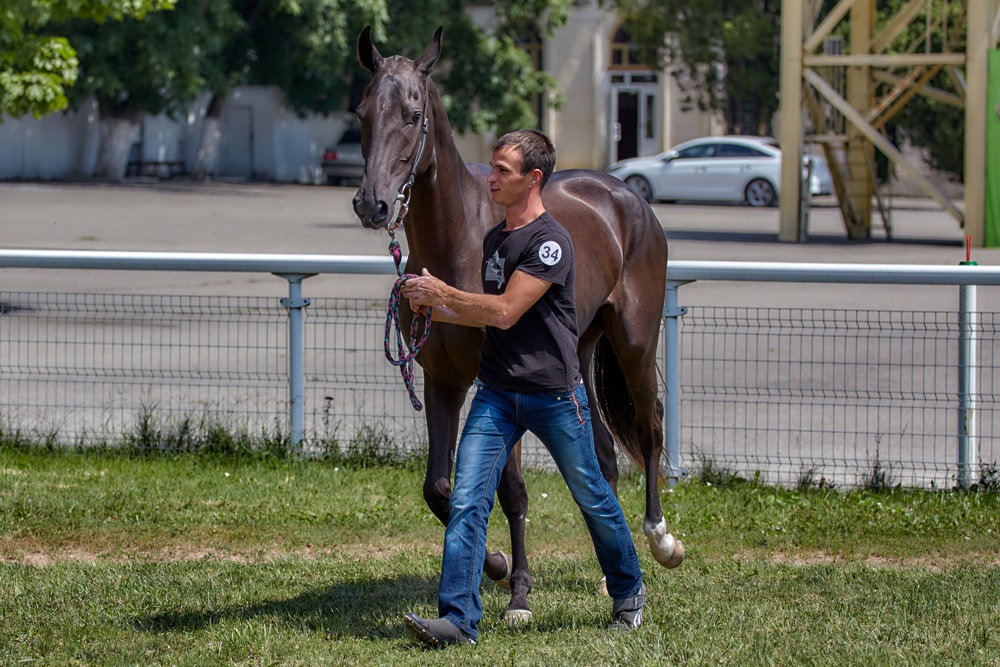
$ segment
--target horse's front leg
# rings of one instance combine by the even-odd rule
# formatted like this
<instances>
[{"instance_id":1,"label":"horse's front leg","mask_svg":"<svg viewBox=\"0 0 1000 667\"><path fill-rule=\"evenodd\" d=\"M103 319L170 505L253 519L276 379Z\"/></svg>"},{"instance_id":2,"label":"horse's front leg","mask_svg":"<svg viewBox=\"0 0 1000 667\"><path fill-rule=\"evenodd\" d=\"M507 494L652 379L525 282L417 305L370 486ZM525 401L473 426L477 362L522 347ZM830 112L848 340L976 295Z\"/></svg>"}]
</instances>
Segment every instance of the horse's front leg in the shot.
<instances>
[{"instance_id":1,"label":"horse's front leg","mask_svg":"<svg viewBox=\"0 0 1000 667\"><path fill-rule=\"evenodd\" d=\"M527 600L527 596L533 586L527 561L525 546L525 522L528 500L527 492L521 470L521 442L519 441L515 446L502 472L497 492L501 507L509 523L510 531L512 559L509 565L509 584L511 592L510 602L504 612L504 619L510 625L517 625L531 621L532 615ZM502 557L503 553L497 552Z\"/></svg>"},{"instance_id":2,"label":"horse's front leg","mask_svg":"<svg viewBox=\"0 0 1000 667\"><path fill-rule=\"evenodd\" d=\"M425 502L440 521L447 527L450 511L452 463L458 436L460 410L465 399L466 389L458 388L435 381L429 373L425 373L424 399L429 448L423 491ZM487 553L483 572L491 579L505 584L510 581L516 566L516 549L514 565L502 551ZM524 525L524 510L520 511L520 555L527 573L527 568L523 545ZM526 491L520 475L519 456L519 446L516 452L518 460L516 477L526 502ZM508 475L509 462L501 478L501 490L505 485L504 480ZM510 519L503 500L505 491L500 491L501 504ZM512 539L515 521L511 520ZM526 587L530 590L530 576Z\"/></svg>"},{"instance_id":3,"label":"horse's front leg","mask_svg":"<svg viewBox=\"0 0 1000 667\"><path fill-rule=\"evenodd\" d=\"M452 463L458 435L459 413L466 394L465 389L445 385L434 380L429 373L425 373L424 398L429 447L423 493L425 501L436 517L447 526L450 510Z\"/></svg>"}]
</instances>

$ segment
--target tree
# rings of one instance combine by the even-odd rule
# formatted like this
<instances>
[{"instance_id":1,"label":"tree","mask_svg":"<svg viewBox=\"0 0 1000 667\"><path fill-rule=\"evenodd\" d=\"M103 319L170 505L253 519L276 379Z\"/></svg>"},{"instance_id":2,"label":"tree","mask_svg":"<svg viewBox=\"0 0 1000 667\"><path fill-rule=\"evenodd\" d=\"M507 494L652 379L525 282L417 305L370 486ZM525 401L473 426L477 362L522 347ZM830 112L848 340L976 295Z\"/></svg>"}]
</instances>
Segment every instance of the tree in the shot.
<instances>
[{"instance_id":1,"label":"tree","mask_svg":"<svg viewBox=\"0 0 1000 667\"><path fill-rule=\"evenodd\" d=\"M287 104L297 112L325 114L350 108L352 97L359 96L367 77L355 57L355 41L362 28L370 24L386 52L421 53L438 25L446 26L446 55L438 76L456 130L484 131L534 125L537 121L530 100L554 86L552 80L538 69L520 44L550 33L567 19L572 0L498 0L495 5L500 25L492 35L470 21L463 0L430 0L419 4L402 0L178 0L173 12L148 15L142 23L131 18L101 25L79 20L48 26L52 35L66 35L78 53L81 75L70 96L75 103L94 95L101 111L103 137L97 172L99 176L121 179L141 113L173 114L186 110L202 90L213 94L202 128L196 171L206 176L213 171L219 136L218 117L228 92L236 85L275 85L283 91Z\"/></svg>"},{"instance_id":2,"label":"tree","mask_svg":"<svg viewBox=\"0 0 1000 667\"><path fill-rule=\"evenodd\" d=\"M129 152L142 114L174 114L185 111L201 92L227 77L220 56L231 35L238 31L242 25L238 15L232 10L229 0L178 0L173 11L150 14L143 21L128 17L119 22L98 24L86 21L74 20L53 28L69 37L79 56L81 76L70 92L70 100L77 103L92 96L97 100L101 115L102 133L96 176L120 180L124 175Z\"/></svg>"},{"instance_id":3,"label":"tree","mask_svg":"<svg viewBox=\"0 0 1000 667\"><path fill-rule=\"evenodd\" d=\"M703 110L722 111L729 132L755 134L768 132L771 118L778 107L779 76L780 0L610 0L611 4L624 19L624 26L639 47L639 58L651 67L663 69L668 63L676 68L674 74L690 105Z\"/></svg>"},{"instance_id":4,"label":"tree","mask_svg":"<svg viewBox=\"0 0 1000 667\"><path fill-rule=\"evenodd\" d=\"M471 129L478 132L535 125L537 121L530 99L554 87L552 79L538 70L520 43L549 34L566 21L572 0L499 0L494 6L500 20L496 34L489 34L471 21L461 0L428 0L419 4L406 0L297 0L232 0L244 24L223 52L229 77L211 89L214 95L202 126L201 148L195 172L204 177L213 172L218 138L218 118L228 88L235 84L277 86L283 91L287 104L298 113L331 113L355 108L369 76L356 61L355 40L363 28L372 25L375 38L386 53L421 54L437 26L445 26L445 52L438 79L453 126L459 131Z\"/></svg>"},{"instance_id":5,"label":"tree","mask_svg":"<svg viewBox=\"0 0 1000 667\"><path fill-rule=\"evenodd\" d=\"M101 23L110 20L121 20L126 17L142 18L149 12L172 8L175 0L6 0L0 12L0 112L16 117L30 113L37 117L66 108L68 104L66 88L73 85L77 79L78 63L76 52L65 37L57 34L41 34L53 23L65 22L73 18Z\"/></svg>"},{"instance_id":6,"label":"tree","mask_svg":"<svg viewBox=\"0 0 1000 667\"><path fill-rule=\"evenodd\" d=\"M391 6L394 27L402 22L412 26L406 33L389 40L388 52L421 53L437 25L444 25L443 64L437 77L451 125L459 132L485 133L492 130L500 133L523 127L536 127L538 120L533 100L544 96L555 89L555 80L544 72L525 47L530 44L539 44L567 21L573 0L498 0L492 4L498 20L494 31L488 31L473 23L466 11L467 2L456 0L440 0L432 12L425 12L425 6L416 7L404 0L395 0Z\"/></svg>"}]
</instances>

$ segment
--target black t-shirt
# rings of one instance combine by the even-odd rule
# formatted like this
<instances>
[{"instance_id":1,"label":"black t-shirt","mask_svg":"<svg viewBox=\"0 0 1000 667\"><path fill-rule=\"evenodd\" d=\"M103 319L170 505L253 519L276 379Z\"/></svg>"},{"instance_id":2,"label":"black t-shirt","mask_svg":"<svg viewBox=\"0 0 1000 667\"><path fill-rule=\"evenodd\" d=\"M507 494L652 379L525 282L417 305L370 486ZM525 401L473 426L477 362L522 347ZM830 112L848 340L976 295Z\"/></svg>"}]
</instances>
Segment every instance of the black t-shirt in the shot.
<instances>
[{"instance_id":1,"label":"black t-shirt","mask_svg":"<svg viewBox=\"0 0 1000 667\"><path fill-rule=\"evenodd\" d=\"M479 372L480 379L489 386L509 391L536 393L572 390L579 383L580 375L577 355L578 329L575 302L575 272L573 246L568 232L547 211L526 226L506 232L502 223L490 230L484 238L483 280L484 292L488 294L502 294L513 273L518 270L552 283L540 299L508 330L486 327L486 339Z\"/></svg>"}]
</instances>

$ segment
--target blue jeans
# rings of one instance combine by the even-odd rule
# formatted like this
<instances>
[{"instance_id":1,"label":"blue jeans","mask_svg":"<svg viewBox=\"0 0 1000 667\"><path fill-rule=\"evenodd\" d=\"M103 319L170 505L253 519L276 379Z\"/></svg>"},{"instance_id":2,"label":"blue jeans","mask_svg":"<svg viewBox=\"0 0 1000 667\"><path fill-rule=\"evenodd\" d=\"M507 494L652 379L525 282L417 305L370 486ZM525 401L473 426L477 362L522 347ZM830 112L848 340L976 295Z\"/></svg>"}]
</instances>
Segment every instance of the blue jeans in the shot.
<instances>
[{"instance_id":1,"label":"blue jeans","mask_svg":"<svg viewBox=\"0 0 1000 667\"><path fill-rule=\"evenodd\" d=\"M606 577L609 594L616 600L638 594L642 584L642 576L632 537L620 505L600 471L594 448L593 433L585 389L581 383L572 391L551 394L521 393L492 389L477 381L477 388L457 451L454 488L451 499L449 523L446 529L439 594L439 614L475 638L482 611L479 589L486 550L487 525L501 473L513 447L526 431L531 431L546 446L582 512L593 541L600 566Z\"/></svg>"}]
</instances>

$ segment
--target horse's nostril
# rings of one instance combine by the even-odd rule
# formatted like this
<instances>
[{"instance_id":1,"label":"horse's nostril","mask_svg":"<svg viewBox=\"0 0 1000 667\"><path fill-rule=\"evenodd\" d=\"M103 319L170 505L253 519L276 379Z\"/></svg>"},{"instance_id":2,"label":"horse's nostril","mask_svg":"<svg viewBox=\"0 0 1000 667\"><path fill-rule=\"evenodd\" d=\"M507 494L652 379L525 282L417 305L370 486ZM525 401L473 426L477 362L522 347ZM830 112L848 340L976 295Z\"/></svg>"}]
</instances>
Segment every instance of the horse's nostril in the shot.
<instances>
[{"instance_id":1,"label":"horse's nostril","mask_svg":"<svg viewBox=\"0 0 1000 667\"><path fill-rule=\"evenodd\" d=\"M388 203L373 196L367 196L360 191L355 196L353 200L353 206L356 213L366 226L378 225L385 221L389 213Z\"/></svg>"}]
</instances>

